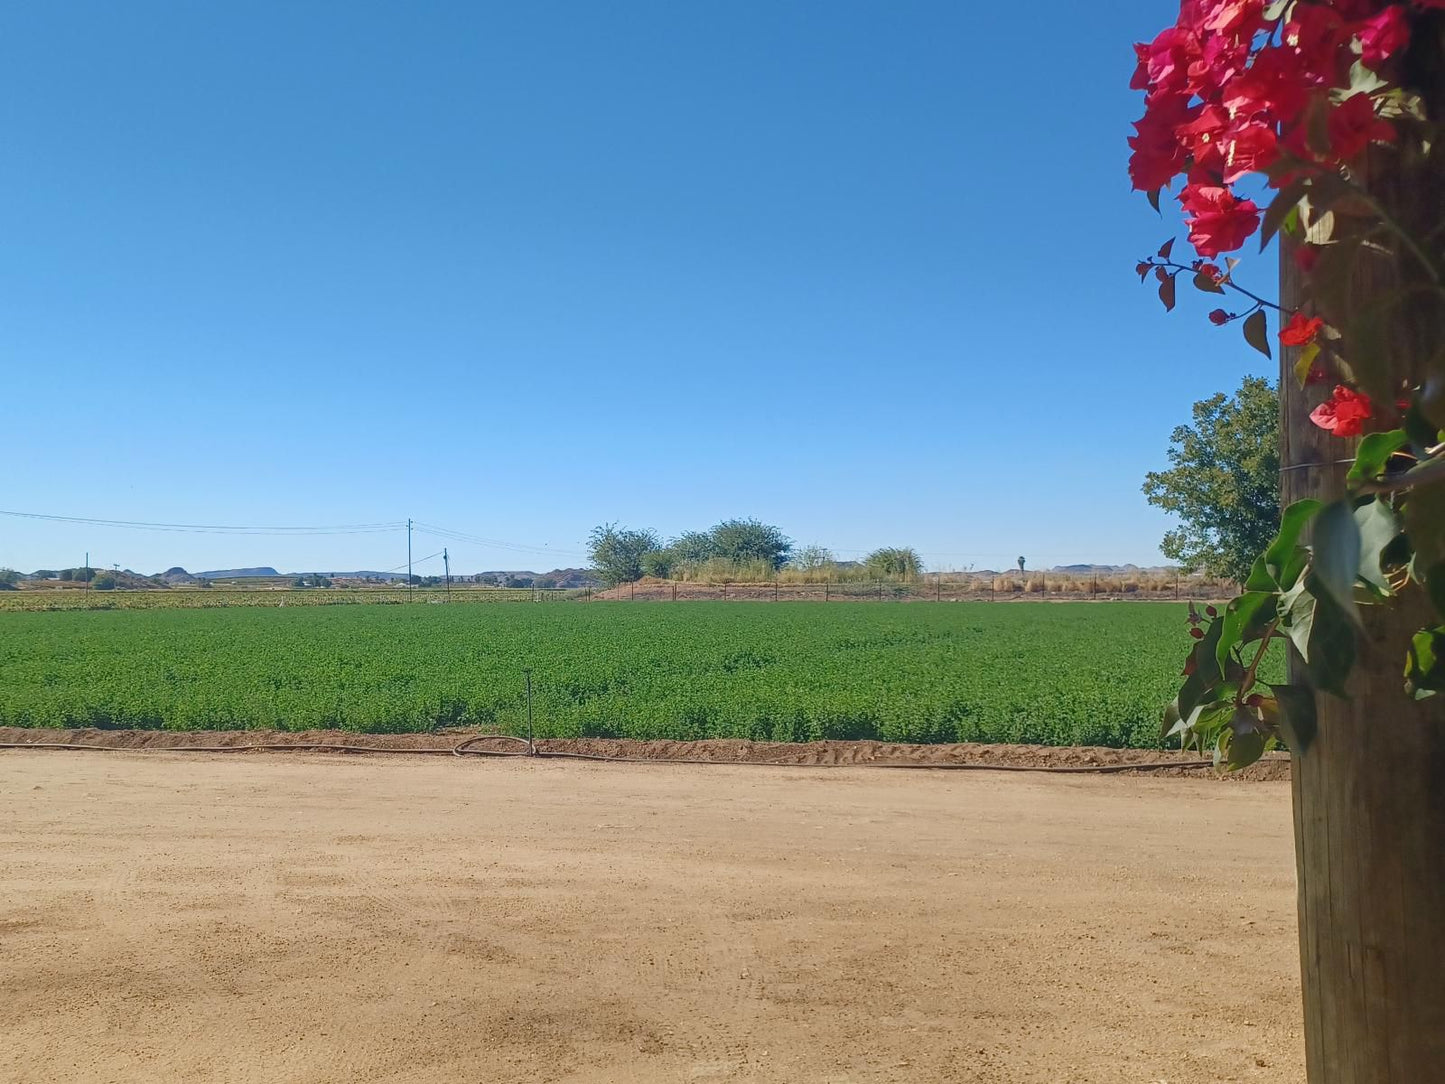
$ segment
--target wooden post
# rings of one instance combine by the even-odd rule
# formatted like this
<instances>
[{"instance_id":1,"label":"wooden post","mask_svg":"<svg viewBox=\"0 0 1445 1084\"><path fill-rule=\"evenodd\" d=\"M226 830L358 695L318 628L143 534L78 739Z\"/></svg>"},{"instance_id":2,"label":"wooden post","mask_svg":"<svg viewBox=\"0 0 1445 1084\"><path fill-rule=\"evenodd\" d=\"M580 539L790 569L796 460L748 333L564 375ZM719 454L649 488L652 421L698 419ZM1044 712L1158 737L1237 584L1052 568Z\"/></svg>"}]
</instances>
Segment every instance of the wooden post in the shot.
<instances>
[{"instance_id":1,"label":"wooden post","mask_svg":"<svg viewBox=\"0 0 1445 1084\"><path fill-rule=\"evenodd\" d=\"M941 573L936 573L935 586L935 602L941 601Z\"/></svg>"},{"instance_id":2,"label":"wooden post","mask_svg":"<svg viewBox=\"0 0 1445 1084\"><path fill-rule=\"evenodd\" d=\"M824 585L825 591L824 597L824 601L827 602L829 598L829 583L825 581Z\"/></svg>"},{"instance_id":3,"label":"wooden post","mask_svg":"<svg viewBox=\"0 0 1445 1084\"><path fill-rule=\"evenodd\" d=\"M1401 673L1410 634L1433 619L1423 593L1413 588L1393 605L1364 607L1366 629L1346 699L1318 696L1318 735L1306 751L1291 755L1306 1060L1309 1084L1393 1084L1440 1079L1445 1065L1445 695L1414 702L1403 693ZM1298 350L1286 347L1280 357L1282 502L1342 494L1344 467L1336 464L1353 449L1310 423L1307 415L1329 389L1299 388L1291 372ZM1369 185L1373 196L1405 221L1438 221L1445 165L1398 162L1389 151L1372 152ZM1290 242L1281 246L1281 303L1290 308L1309 306L1308 285L1296 268ZM1391 285L1393 271L1362 260L1350 288L1358 309ZM1439 73L1445 52L1445 18L1437 26L1428 72ZM1437 77L1426 111L1435 118L1445 111L1445 94ZM1408 313L1403 312L1393 333L1408 337L1416 328ZM1302 681L1298 659L1291 660L1292 680ZM1389 356L1410 356L1408 350L1389 350Z\"/></svg>"},{"instance_id":4,"label":"wooden post","mask_svg":"<svg viewBox=\"0 0 1445 1084\"><path fill-rule=\"evenodd\" d=\"M675 602L678 598L678 587L675 581L672 585L672 600Z\"/></svg>"}]
</instances>

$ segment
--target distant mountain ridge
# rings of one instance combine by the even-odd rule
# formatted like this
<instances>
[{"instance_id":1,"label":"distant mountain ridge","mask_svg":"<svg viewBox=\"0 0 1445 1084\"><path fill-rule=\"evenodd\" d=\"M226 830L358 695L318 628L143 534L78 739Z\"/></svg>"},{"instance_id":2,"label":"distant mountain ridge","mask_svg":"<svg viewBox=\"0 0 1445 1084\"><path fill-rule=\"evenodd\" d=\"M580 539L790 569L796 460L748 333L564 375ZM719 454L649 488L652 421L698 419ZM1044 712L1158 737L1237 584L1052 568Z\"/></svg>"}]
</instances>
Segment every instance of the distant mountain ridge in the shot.
<instances>
[{"instance_id":1,"label":"distant mountain ridge","mask_svg":"<svg viewBox=\"0 0 1445 1084\"><path fill-rule=\"evenodd\" d=\"M259 567L204 571L193 574L194 579L202 580L277 577L281 575L276 569L268 566ZM178 567L168 571L171 573L186 574L186 570Z\"/></svg>"}]
</instances>

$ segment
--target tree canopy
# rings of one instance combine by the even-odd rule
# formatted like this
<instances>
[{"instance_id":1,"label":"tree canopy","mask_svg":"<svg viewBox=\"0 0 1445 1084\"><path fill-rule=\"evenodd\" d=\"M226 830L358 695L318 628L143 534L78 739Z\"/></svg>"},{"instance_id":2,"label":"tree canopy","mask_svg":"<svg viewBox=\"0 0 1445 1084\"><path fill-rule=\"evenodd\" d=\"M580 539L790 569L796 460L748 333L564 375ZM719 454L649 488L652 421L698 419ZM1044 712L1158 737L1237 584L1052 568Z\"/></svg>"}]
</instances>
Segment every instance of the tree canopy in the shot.
<instances>
[{"instance_id":1,"label":"tree canopy","mask_svg":"<svg viewBox=\"0 0 1445 1084\"><path fill-rule=\"evenodd\" d=\"M1279 498L1278 401L1274 388L1266 379L1247 377L1233 397L1221 393L1193 404L1193 425L1179 426L1172 432L1168 470L1148 473L1143 488L1149 503L1179 517L1180 525L1166 533L1161 544L1162 553L1189 569L1244 582L1254 560L1271 542L1280 524Z\"/></svg>"},{"instance_id":2,"label":"tree canopy","mask_svg":"<svg viewBox=\"0 0 1445 1084\"><path fill-rule=\"evenodd\" d=\"M643 559L648 553L662 549L658 534L650 529L632 529L621 527L614 523L601 525L593 529L589 537L589 552L593 567L603 582L610 586L620 583L637 581L644 574Z\"/></svg>"}]
</instances>

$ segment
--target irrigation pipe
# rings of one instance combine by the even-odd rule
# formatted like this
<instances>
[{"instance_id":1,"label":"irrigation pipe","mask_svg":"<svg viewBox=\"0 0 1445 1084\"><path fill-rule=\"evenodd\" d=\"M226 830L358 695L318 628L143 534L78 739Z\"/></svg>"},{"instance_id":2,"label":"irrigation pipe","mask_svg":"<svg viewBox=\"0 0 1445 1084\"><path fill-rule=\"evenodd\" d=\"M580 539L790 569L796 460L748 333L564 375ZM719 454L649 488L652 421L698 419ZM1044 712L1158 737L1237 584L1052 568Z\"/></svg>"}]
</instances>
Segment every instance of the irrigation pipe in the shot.
<instances>
[{"instance_id":1,"label":"irrigation pipe","mask_svg":"<svg viewBox=\"0 0 1445 1084\"><path fill-rule=\"evenodd\" d=\"M654 758L542 750L526 740L508 735L473 735L449 748L423 749L388 749L332 743L254 743L234 746L194 745L159 747L108 746L55 742L0 742L0 749L31 749L110 752L239 753L248 752L326 752L401 755L433 755L507 757L572 760L593 762L661 765L678 764L687 765L794 768L880 768L904 770L961 770L1061 774L1114 774L1134 771L1215 768L1213 760L1161 761L1099 765L1020 765L971 762L915 763L892 761L855 762L838 764L804 764L775 761L733 761L692 758ZM484 749L475 746L484 741L510 741L525 747L520 750ZM1262 763L1289 760L1286 756L1263 757Z\"/></svg>"}]
</instances>

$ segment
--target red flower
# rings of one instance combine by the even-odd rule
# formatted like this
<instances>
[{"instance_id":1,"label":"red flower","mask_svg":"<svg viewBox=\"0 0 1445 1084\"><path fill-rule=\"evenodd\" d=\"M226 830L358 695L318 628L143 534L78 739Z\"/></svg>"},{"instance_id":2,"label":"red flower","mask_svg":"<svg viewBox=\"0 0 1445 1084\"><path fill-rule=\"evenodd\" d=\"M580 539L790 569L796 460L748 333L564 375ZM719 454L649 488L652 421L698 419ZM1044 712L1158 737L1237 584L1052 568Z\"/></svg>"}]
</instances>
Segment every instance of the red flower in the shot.
<instances>
[{"instance_id":1,"label":"red flower","mask_svg":"<svg viewBox=\"0 0 1445 1084\"><path fill-rule=\"evenodd\" d=\"M1227 323L1230 318L1229 314L1223 309L1215 309L1208 314L1208 318L1213 325L1217 326L1221 326Z\"/></svg>"},{"instance_id":2,"label":"red flower","mask_svg":"<svg viewBox=\"0 0 1445 1084\"><path fill-rule=\"evenodd\" d=\"M1269 47L1260 51L1248 68L1233 78L1223 89L1220 97L1221 103L1234 116L1250 117L1263 116L1265 120L1291 121L1304 109L1307 96L1293 52L1283 48Z\"/></svg>"},{"instance_id":3,"label":"red flower","mask_svg":"<svg viewBox=\"0 0 1445 1084\"><path fill-rule=\"evenodd\" d=\"M1310 415L1311 422L1340 438L1359 436L1363 431L1363 423L1374 415L1369 397L1344 385L1337 385L1330 400L1319 405Z\"/></svg>"},{"instance_id":4,"label":"red flower","mask_svg":"<svg viewBox=\"0 0 1445 1084\"><path fill-rule=\"evenodd\" d=\"M1191 184L1183 187L1179 199L1188 215L1189 239L1201 256L1210 257L1239 249L1258 228L1260 219L1259 207L1252 201L1239 199L1225 187Z\"/></svg>"},{"instance_id":5,"label":"red flower","mask_svg":"<svg viewBox=\"0 0 1445 1084\"><path fill-rule=\"evenodd\" d=\"M1332 153L1341 161L1355 158L1372 142L1391 142L1395 136L1395 129L1390 123L1376 117L1373 100L1366 94L1360 93L1349 98L1329 114L1327 127Z\"/></svg>"},{"instance_id":6,"label":"red flower","mask_svg":"<svg viewBox=\"0 0 1445 1084\"><path fill-rule=\"evenodd\" d=\"M1187 152L1176 134L1176 129L1185 122L1190 113L1186 98L1177 94L1164 97L1151 97L1146 106L1145 115L1135 123L1136 134L1127 140L1132 152L1128 168L1134 189L1141 191L1152 191L1165 186L1184 169L1187 163Z\"/></svg>"},{"instance_id":7,"label":"red flower","mask_svg":"<svg viewBox=\"0 0 1445 1084\"><path fill-rule=\"evenodd\" d=\"M1329 82L1334 79L1341 47L1349 41L1350 34L1340 13L1330 7L1317 4L1296 4L1293 18L1286 24L1283 37L1284 44L1295 51L1296 57L1292 66L1296 73L1296 78L1305 77L1315 82Z\"/></svg>"},{"instance_id":8,"label":"red flower","mask_svg":"<svg viewBox=\"0 0 1445 1084\"><path fill-rule=\"evenodd\" d=\"M1226 164L1222 180L1228 185L1251 172L1263 172L1278 159L1280 151L1274 129L1271 124L1251 123L1234 129L1221 140Z\"/></svg>"},{"instance_id":9,"label":"red flower","mask_svg":"<svg viewBox=\"0 0 1445 1084\"><path fill-rule=\"evenodd\" d=\"M1320 365L1316 364L1311 366L1306 375L1305 384L1309 386L1317 385L1325 382L1328 377L1326 370Z\"/></svg>"},{"instance_id":10,"label":"red flower","mask_svg":"<svg viewBox=\"0 0 1445 1084\"><path fill-rule=\"evenodd\" d=\"M1362 48L1362 59L1366 66L1374 68L1404 47L1409 41L1409 27L1404 7L1398 3L1387 7L1365 22L1358 35Z\"/></svg>"},{"instance_id":11,"label":"red flower","mask_svg":"<svg viewBox=\"0 0 1445 1084\"><path fill-rule=\"evenodd\" d=\"M1282 344L1288 346L1303 346L1314 341L1319 331L1324 325L1323 319L1318 317L1306 318L1303 313L1296 312L1285 327L1280 330L1279 337Z\"/></svg>"}]
</instances>

